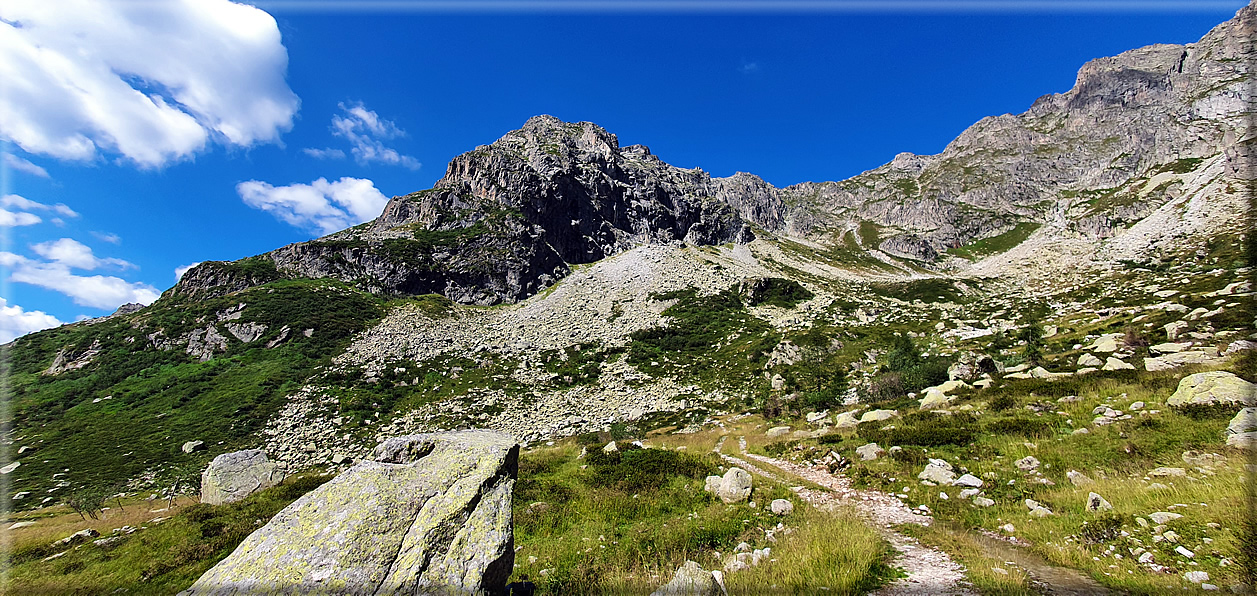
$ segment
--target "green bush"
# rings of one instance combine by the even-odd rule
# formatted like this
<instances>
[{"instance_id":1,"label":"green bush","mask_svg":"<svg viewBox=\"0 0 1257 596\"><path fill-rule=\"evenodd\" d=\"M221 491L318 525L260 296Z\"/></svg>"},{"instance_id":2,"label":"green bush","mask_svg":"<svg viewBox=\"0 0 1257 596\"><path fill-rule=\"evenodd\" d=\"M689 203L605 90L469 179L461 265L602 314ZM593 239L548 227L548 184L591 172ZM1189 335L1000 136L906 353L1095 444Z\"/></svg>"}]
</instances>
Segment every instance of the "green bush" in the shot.
<instances>
[{"instance_id":1,"label":"green bush","mask_svg":"<svg viewBox=\"0 0 1257 596\"><path fill-rule=\"evenodd\" d=\"M986 433L995 434L1018 435L1029 438L1046 436L1053 434L1054 430L1048 422L1035 418L1002 418L989 421L982 428Z\"/></svg>"},{"instance_id":2,"label":"green bush","mask_svg":"<svg viewBox=\"0 0 1257 596\"><path fill-rule=\"evenodd\" d=\"M607 454L599 450L590 452L587 456L590 474L589 485L596 487L612 487L627 491L651 490L664 486L673 478L679 476L695 479L701 479L716 472L715 466L705 459L680 452L658 449L625 448L620 451Z\"/></svg>"},{"instance_id":3,"label":"green bush","mask_svg":"<svg viewBox=\"0 0 1257 596\"><path fill-rule=\"evenodd\" d=\"M908 414L892 428L879 428L884 422L866 422L857 426L857 434L864 439L884 446L903 445L931 446L952 445L963 446L973 442L977 432L977 418L967 413L944 415L927 412Z\"/></svg>"}]
</instances>

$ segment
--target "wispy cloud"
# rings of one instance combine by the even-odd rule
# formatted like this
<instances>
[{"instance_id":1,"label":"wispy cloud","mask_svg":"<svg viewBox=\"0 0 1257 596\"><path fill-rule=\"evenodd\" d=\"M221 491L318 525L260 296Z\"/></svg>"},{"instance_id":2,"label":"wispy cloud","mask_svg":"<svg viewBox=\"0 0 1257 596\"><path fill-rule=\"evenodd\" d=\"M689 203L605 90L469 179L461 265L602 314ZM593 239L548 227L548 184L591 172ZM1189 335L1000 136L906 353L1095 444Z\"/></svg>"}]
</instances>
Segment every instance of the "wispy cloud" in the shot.
<instances>
[{"instance_id":1,"label":"wispy cloud","mask_svg":"<svg viewBox=\"0 0 1257 596\"><path fill-rule=\"evenodd\" d=\"M252 180L238 184L236 188L240 197L247 205L270 213L280 220L297 227L325 234L340 230L372 219L381 213L388 200L369 179L344 177L334 183L320 178L308 184L294 184L277 187L265 182Z\"/></svg>"},{"instance_id":2,"label":"wispy cloud","mask_svg":"<svg viewBox=\"0 0 1257 596\"><path fill-rule=\"evenodd\" d=\"M740 72L747 75L758 73L761 69L760 64L755 61L744 61L739 68Z\"/></svg>"},{"instance_id":3,"label":"wispy cloud","mask_svg":"<svg viewBox=\"0 0 1257 596\"><path fill-rule=\"evenodd\" d=\"M5 152L2 158L4 166L8 167L14 170L33 175L42 178L50 178L49 174L44 168L16 155Z\"/></svg>"},{"instance_id":4,"label":"wispy cloud","mask_svg":"<svg viewBox=\"0 0 1257 596\"><path fill-rule=\"evenodd\" d=\"M50 211L62 216L75 218L80 215L68 206L62 203L51 205L40 203L15 194L10 194L0 197L0 207L11 207L27 211Z\"/></svg>"},{"instance_id":5,"label":"wispy cloud","mask_svg":"<svg viewBox=\"0 0 1257 596\"><path fill-rule=\"evenodd\" d=\"M108 243L117 245L121 243L121 237L117 234L105 232L93 231L90 233L98 239Z\"/></svg>"},{"instance_id":6,"label":"wispy cloud","mask_svg":"<svg viewBox=\"0 0 1257 596\"><path fill-rule=\"evenodd\" d=\"M412 156L405 155L386 145L385 141L405 137L406 133L392 121L381 118L376 112L368 109L360 102L347 103L337 104L342 113L332 115L331 129L334 136L345 139L350 144L350 154L361 164L376 162L388 165L396 165L415 170L421 167L420 162ZM344 151L332 148L304 148L303 153L319 159L340 159L346 156Z\"/></svg>"}]
</instances>

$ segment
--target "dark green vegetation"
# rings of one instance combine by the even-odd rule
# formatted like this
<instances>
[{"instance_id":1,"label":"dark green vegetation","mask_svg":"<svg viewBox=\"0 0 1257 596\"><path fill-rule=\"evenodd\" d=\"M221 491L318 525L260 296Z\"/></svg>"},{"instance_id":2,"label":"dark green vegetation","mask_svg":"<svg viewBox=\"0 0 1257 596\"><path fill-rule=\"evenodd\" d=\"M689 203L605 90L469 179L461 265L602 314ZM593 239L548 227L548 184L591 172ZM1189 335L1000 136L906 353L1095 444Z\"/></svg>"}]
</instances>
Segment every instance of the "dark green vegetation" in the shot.
<instances>
[{"instance_id":1,"label":"dark green vegetation","mask_svg":"<svg viewBox=\"0 0 1257 596\"><path fill-rule=\"evenodd\" d=\"M1005 252L1019 245L1041 226L1041 224L1029 222L1024 222L1018 224L1011 229L998 235L974 241L967 244L949 249L948 253L971 260L977 260L984 257Z\"/></svg>"},{"instance_id":2,"label":"dark green vegetation","mask_svg":"<svg viewBox=\"0 0 1257 596\"><path fill-rule=\"evenodd\" d=\"M882 401L894 399L946 381L948 368L951 363L949 359L942 357L925 358L911 337L905 334L892 336L891 345L887 353L884 371L874 378L865 395L866 401Z\"/></svg>"},{"instance_id":3,"label":"dark green vegetation","mask_svg":"<svg viewBox=\"0 0 1257 596\"><path fill-rule=\"evenodd\" d=\"M813 298L814 294L809 291L796 281L782 278L765 278L756 282L750 290L746 299L749 306L769 305L784 308L791 308L802 302Z\"/></svg>"},{"instance_id":4,"label":"dark green vegetation","mask_svg":"<svg viewBox=\"0 0 1257 596\"><path fill-rule=\"evenodd\" d=\"M628 350L628 362L650 373L670 371L692 375L701 380L716 382L715 372L723 376L740 372L748 373L757 367L762 368L764 361L780 338L768 323L749 314L737 293L732 288L710 296L699 296L695 290L688 289L654 297L659 300L678 300L662 313L671 319L668 326L634 332Z\"/></svg>"},{"instance_id":5,"label":"dark green vegetation","mask_svg":"<svg viewBox=\"0 0 1257 596\"><path fill-rule=\"evenodd\" d=\"M14 544L5 589L12 594L68 593L107 594L122 591L128 594L172 594L187 587L209 568L232 552L245 537L289 504L330 478L321 476L292 477L279 485L254 494L240 502L218 506L197 504L179 509L177 514L159 523L149 523L147 529L122 537L107 546L89 545L80 549L70 548L64 556L48 561L42 559L67 548L50 546L48 541ZM145 507L143 503L129 504L132 512Z\"/></svg>"},{"instance_id":6,"label":"dark green vegetation","mask_svg":"<svg viewBox=\"0 0 1257 596\"><path fill-rule=\"evenodd\" d=\"M18 458L22 465L12 476L12 490L33 492L27 503L37 504L52 486L111 486L177 464L198 467L212 454L252 445L257 432L290 392L347 345L349 337L383 315L380 300L331 280L280 280L223 297L197 301L170 294L139 313L60 327L20 338L11 349L12 418L5 425L15 425L15 441L34 448ZM226 350L203 362L187 353L178 338L202 332L210 324L226 339ZM71 358L97 349L90 366L53 375L44 373L62 346ZM226 323L266 325L261 337L245 344L225 330ZM182 443L194 440L203 441L212 451L190 455L179 450Z\"/></svg>"}]
</instances>

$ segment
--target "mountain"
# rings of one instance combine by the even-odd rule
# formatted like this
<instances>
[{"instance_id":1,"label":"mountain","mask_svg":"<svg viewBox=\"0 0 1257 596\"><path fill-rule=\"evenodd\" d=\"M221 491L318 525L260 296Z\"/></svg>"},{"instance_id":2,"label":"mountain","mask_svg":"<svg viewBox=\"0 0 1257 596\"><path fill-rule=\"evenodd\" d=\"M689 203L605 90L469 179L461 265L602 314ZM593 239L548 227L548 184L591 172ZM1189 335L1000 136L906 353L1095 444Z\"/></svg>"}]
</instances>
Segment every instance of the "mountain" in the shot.
<instances>
[{"instance_id":1,"label":"mountain","mask_svg":"<svg viewBox=\"0 0 1257 596\"><path fill-rule=\"evenodd\" d=\"M858 400L897 403L976 353L1013 362L1019 330L1039 322L1062 329L1057 341L1087 342L1129 328L1170 342L1165 325L1181 323L1208 342L1235 341L1253 314L1226 296L1242 293L1247 202L1252 190L1252 56L1257 13L1250 5L1193 44L1150 46L1084 64L1071 91L1042 97L1025 113L984 118L932 157L901 154L890 163L846 180L775 187L746 172L723 178L666 164L642 145L625 146L600 126L538 116L494 142L456 157L433 188L393 198L375 221L235 262L203 262L150 306L25 336L9 344L11 407L3 438L14 450L13 489L22 508L55 501L75 486L102 481L146 486L174 467L236 448L262 446L286 470L329 465L364 454L381 438L407 432L476 426L507 430L528 442L627 424L684 428L717 411L803 412ZM887 383L887 347L908 335L921 341L930 366ZM1048 368L1077 372L1077 349L1060 342Z\"/></svg>"}]
</instances>

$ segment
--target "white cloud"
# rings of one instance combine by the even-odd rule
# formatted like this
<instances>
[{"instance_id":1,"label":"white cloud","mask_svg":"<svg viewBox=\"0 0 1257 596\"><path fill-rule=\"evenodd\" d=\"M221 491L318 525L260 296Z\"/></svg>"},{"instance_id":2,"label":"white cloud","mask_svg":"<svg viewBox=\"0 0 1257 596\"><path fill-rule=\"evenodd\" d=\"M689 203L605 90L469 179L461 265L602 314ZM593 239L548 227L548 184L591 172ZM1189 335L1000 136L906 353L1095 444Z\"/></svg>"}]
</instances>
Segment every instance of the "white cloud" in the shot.
<instances>
[{"instance_id":1,"label":"white cloud","mask_svg":"<svg viewBox=\"0 0 1257 596\"><path fill-rule=\"evenodd\" d=\"M175 281L178 282L186 272L197 265L201 264L201 262L195 262L182 266L176 267L174 271L175 275Z\"/></svg>"},{"instance_id":2,"label":"white cloud","mask_svg":"<svg viewBox=\"0 0 1257 596\"><path fill-rule=\"evenodd\" d=\"M323 149L313 148L303 148L302 152L317 159L343 159L345 155L344 151L338 149L328 148Z\"/></svg>"},{"instance_id":3,"label":"white cloud","mask_svg":"<svg viewBox=\"0 0 1257 596\"><path fill-rule=\"evenodd\" d=\"M39 224L43 220L38 216L30 213L22 212L15 212L4 209L0 209L0 227L12 227Z\"/></svg>"},{"instance_id":4,"label":"white cloud","mask_svg":"<svg viewBox=\"0 0 1257 596\"><path fill-rule=\"evenodd\" d=\"M50 178L50 176L44 168L18 156L5 152L2 159L4 166L42 178Z\"/></svg>"},{"instance_id":5,"label":"white cloud","mask_svg":"<svg viewBox=\"0 0 1257 596\"><path fill-rule=\"evenodd\" d=\"M236 188L243 201L249 206L269 212L280 220L297 227L313 230L325 234L340 230L373 219L381 213L388 200L369 179L344 177L333 183L321 177L309 184L295 184L277 187L255 180L239 183Z\"/></svg>"},{"instance_id":6,"label":"white cloud","mask_svg":"<svg viewBox=\"0 0 1257 596\"><path fill-rule=\"evenodd\" d=\"M71 272L71 268L92 269L104 266L135 267L122 259L95 257L89 248L71 239L63 239L32 245L32 250L48 261L40 261L9 252L0 252L0 265L11 269L10 280L56 291L68 295L78 305L110 310L126 303L137 302L147 305L160 297L160 291L147 284L127 281L117 277L97 275L87 276L76 275Z\"/></svg>"},{"instance_id":7,"label":"white cloud","mask_svg":"<svg viewBox=\"0 0 1257 596\"><path fill-rule=\"evenodd\" d=\"M67 217L78 217L79 214L63 203L58 203L54 205L48 205L31 200L16 194L11 194L0 197L0 206L5 207L14 207L28 211L36 210L51 211Z\"/></svg>"},{"instance_id":8,"label":"white cloud","mask_svg":"<svg viewBox=\"0 0 1257 596\"><path fill-rule=\"evenodd\" d=\"M224 0L164 0L160 2L138 2L123 0L5 0L0 6L0 77L6 89L0 96L0 135L29 153L85 161L103 153L115 154L146 168L189 157L212 141L237 146L278 141L280 133L289 129L300 101L284 81L288 58L275 19L261 9Z\"/></svg>"},{"instance_id":9,"label":"white cloud","mask_svg":"<svg viewBox=\"0 0 1257 596\"><path fill-rule=\"evenodd\" d=\"M4 298L0 296L0 343L7 343L20 336L33 332L61 325L62 321L41 311L26 311L18 305L9 305Z\"/></svg>"},{"instance_id":10,"label":"white cloud","mask_svg":"<svg viewBox=\"0 0 1257 596\"><path fill-rule=\"evenodd\" d=\"M105 266L116 266L123 269L135 267L132 263L121 259L109 258L102 259L95 256L91 248L70 238L62 238L55 241L50 241L32 245L31 249L37 254L46 259L65 266L79 269L90 270Z\"/></svg>"},{"instance_id":11,"label":"white cloud","mask_svg":"<svg viewBox=\"0 0 1257 596\"><path fill-rule=\"evenodd\" d=\"M113 233L93 231L90 233L101 241L116 245L121 243L121 237Z\"/></svg>"},{"instance_id":12,"label":"white cloud","mask_svg":"<svg viewBox=\"0 0 1257 596\"><path fill-rule=\"evenodd\" d=\"M348 105L341 103L337 105L344 114L333 115L331 128L334 135L346 139L351 145L351 153L359 163L379 162L390 165L398 165L414 170L422 166L418 160L386 146L382 141L405 136L406 132L395 125L392 121L381 119L376 112L366 109L362 103L358 102ZM335 150L305 149L305 153L319 158L332 157Z\"/></svg>"}]
</instances>

